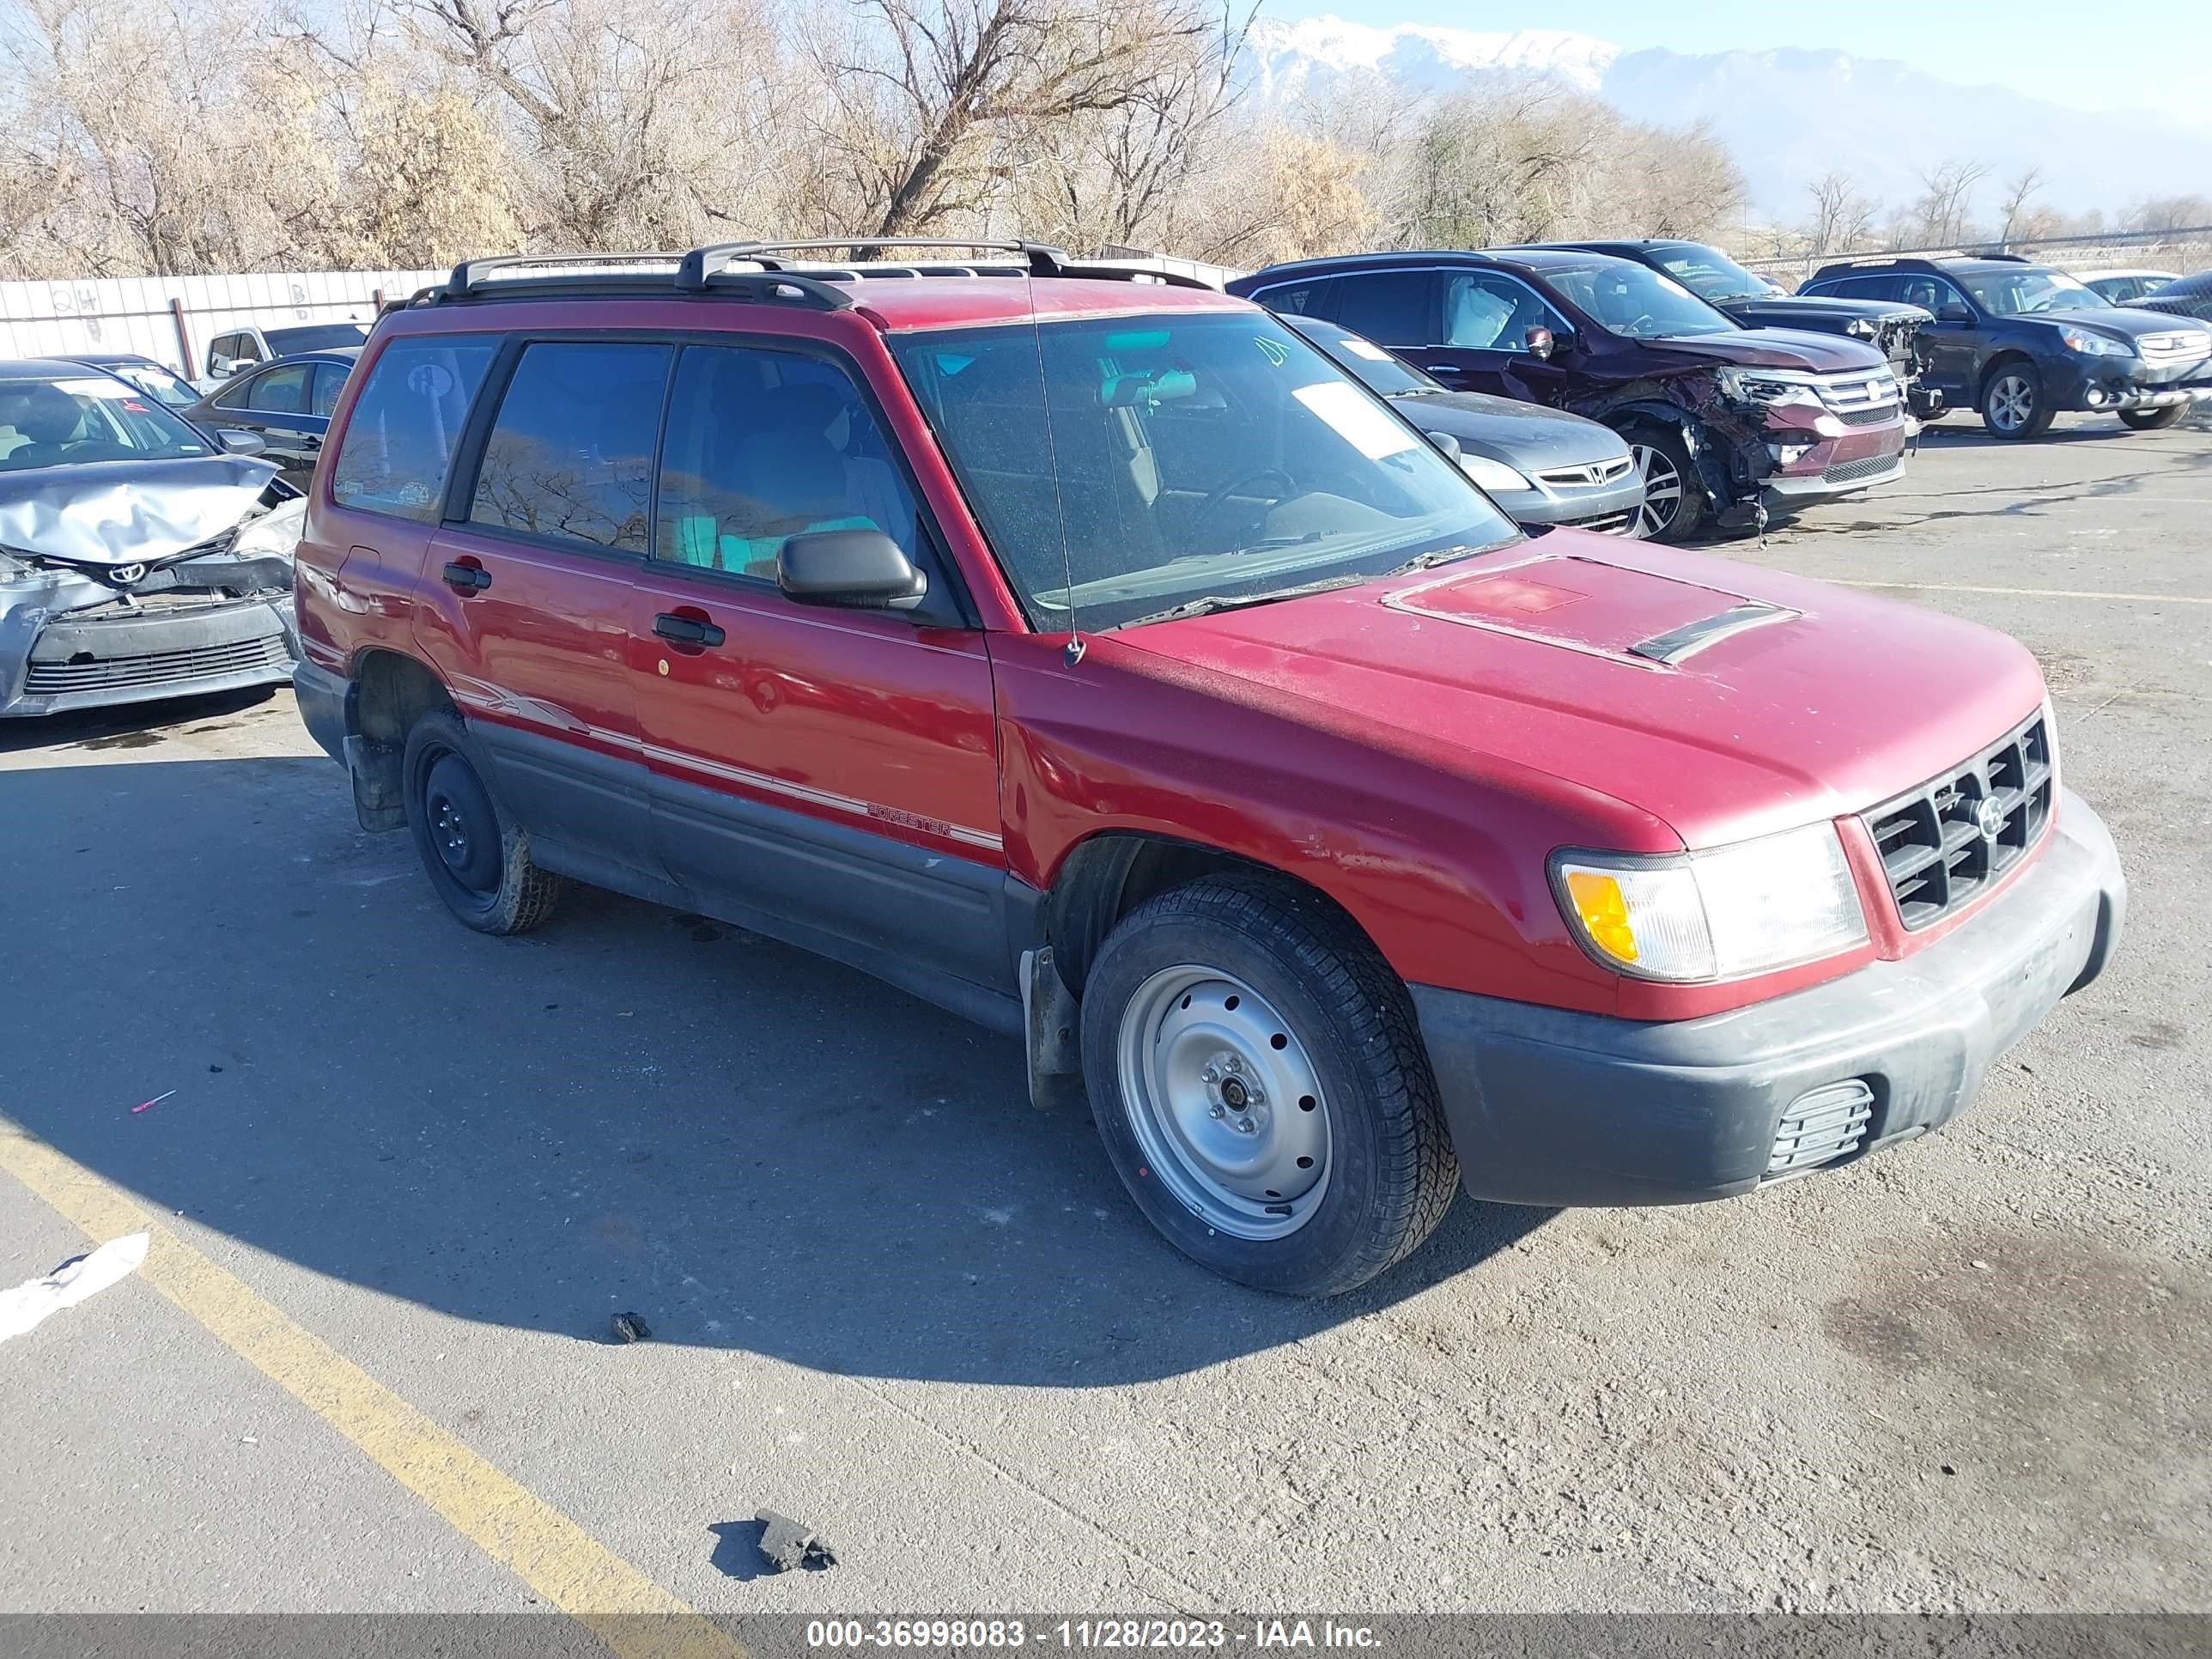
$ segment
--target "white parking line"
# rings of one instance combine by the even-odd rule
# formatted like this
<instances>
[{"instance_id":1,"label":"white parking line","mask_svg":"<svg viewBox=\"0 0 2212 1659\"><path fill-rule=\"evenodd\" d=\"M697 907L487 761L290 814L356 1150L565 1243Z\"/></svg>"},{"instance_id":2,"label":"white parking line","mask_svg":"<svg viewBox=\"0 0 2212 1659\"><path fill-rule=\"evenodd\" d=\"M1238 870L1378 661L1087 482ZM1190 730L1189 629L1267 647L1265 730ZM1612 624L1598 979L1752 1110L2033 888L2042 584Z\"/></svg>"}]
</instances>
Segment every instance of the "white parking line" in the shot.
<instances>
[{"instance_id":1,"label":"white parking line","mask_svg":"<svg viewBox=\"0 0 2212 1659\"><path fill-rule=\"evenodd\" d=\"M2133 603L2167 603L2212 606L2212 596L2203 596L1966 585L1934 582L1883 580L1821 577L1834 585L1872 589L1942 592L2045 598L2058 598Z\"/></svg>"}]
</instances>

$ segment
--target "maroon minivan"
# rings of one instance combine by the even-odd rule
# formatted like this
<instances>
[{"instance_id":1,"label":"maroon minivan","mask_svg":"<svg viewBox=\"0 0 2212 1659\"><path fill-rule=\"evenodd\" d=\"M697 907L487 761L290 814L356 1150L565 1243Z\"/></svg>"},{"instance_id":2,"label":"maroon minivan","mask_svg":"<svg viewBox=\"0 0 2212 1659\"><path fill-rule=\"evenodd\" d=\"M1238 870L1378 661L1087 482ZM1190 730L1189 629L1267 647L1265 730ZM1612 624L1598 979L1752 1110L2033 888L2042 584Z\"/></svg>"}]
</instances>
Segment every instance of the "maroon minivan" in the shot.
<instances>
[{"instance_id":1,"label":"maroon minivan","mask_svg":"<svg viewBox=\"0 0 2212 1659\"><path fill-rule=\"evenodd\" d=\"M2061 788L2052 714L2034 659L2011 639L1936 612L1676 550L1563 528L1531 541L1398 411L1260 307L1206 289L1073 266L1047 248L1006 246L962 263L827 264L757 243L583 267L478 261L382 317L339 405L297 554L301 712L347 771L362 825L410 832L434 892L465 926L501 935L542 925L574 880L711 915L829 956L1024 1040L1040 1105L1084 1096L1134 1203L1182 1251L1223 1273L1279 1291L1340 1292L1412 1252L1463 1185L1476 1197L1540 1205L1668 1203L1727 1196L1850 1162L1947 1123L2003 1051L2103 969L2119 936L2125 892L2112 842L2090 807ZM866 1042L861 1005L847 1001L823 1030Z\"/></svg>"}]
</instances>

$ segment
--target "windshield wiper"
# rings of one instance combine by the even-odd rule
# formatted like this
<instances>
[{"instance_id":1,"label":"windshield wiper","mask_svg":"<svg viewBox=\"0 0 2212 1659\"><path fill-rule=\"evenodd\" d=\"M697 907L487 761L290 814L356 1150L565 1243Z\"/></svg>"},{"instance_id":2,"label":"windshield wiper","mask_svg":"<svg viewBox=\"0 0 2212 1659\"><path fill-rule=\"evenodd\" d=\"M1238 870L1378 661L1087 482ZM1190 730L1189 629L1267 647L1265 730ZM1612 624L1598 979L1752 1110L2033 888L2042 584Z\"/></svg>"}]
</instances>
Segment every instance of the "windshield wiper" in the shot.
<instances>
[{"instance_id":1,"label":"windshield wiper","mask_svg":"<svg viewBox=\"0 0 2212 1659\"><path fill-rule=\"evenodd\" d=\"M1462 544L1422 553L1383 574L1392 575L1425 569L1463 557L1479 555L1494 550L1468 544Z\"/></svg>"},{"instance_id":2,"label":"windshield wiper","mask_svg":"<svg viewBox=\"0 0 2212 1659\"><path fill-rule=\"evenodd\" d=\"M1266 604L1357 585L1369 580L1363 575L1349 574L1328 578L1298 586L1246 594L1198 596L1154 613L1145 615L1115 625L1121 629L1192 617L1216 612Z\"/></svg>"}]
</instances>

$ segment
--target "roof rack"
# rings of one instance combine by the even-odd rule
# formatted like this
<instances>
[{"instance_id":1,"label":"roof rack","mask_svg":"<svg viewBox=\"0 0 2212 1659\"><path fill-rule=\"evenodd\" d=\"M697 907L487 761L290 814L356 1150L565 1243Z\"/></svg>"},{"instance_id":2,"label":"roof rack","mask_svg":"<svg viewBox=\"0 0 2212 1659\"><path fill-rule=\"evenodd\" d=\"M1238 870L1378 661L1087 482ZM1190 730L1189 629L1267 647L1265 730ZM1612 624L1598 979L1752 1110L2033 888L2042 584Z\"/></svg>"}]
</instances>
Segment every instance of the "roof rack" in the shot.
<instances>
[{"instance_id":1,"label":"roof rack","mask_svg":"<svg viewBox=\"0 0 2212 1659\"><path fill-rule=\"evenodd\" d=\"M1036 242L854 235L786 241L735 241L697 246L683 253L627 252L495 256L463 261L453 268L446 283L416 292L405 304L428 305L476 299L591 295L712 294L734 298L797 303L827 310L850 308L855 299L839 285L857 280L933 276L1065 277L1153 283L1206 289L1212 285L1182 273L1075 261L1056 248ZM791 260L786 255L888 248L968 252L1012 257L978 260Z\"/></svg>"}]
</instances>

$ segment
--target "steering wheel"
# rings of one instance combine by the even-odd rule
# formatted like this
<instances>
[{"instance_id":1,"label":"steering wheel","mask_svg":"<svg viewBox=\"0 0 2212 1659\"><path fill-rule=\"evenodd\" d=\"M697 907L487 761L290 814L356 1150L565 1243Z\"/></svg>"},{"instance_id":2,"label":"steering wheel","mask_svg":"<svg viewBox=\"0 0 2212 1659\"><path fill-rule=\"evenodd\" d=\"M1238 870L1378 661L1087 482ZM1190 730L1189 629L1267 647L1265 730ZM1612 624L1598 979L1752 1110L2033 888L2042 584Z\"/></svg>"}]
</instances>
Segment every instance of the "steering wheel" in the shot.
<instances>
[{"instance_id":1,"label":"steering wheel","mask_svg":"<svg viewBox=\"0 0 2212 1659\"><path fill-rule=\"evenodd\" d=\"M1297 492L1297 482L1281 469L1270 467L1225 483L1209 493L1192 514L1190 524L1194 537L1206 527L1211 518L1235 495L1251 487L1274 480L1285 487L1267 497L1269 506L1281 502Z\"/></svg>"}]
</instances>

